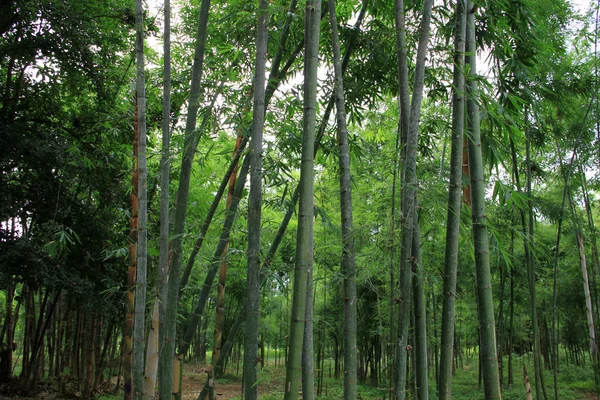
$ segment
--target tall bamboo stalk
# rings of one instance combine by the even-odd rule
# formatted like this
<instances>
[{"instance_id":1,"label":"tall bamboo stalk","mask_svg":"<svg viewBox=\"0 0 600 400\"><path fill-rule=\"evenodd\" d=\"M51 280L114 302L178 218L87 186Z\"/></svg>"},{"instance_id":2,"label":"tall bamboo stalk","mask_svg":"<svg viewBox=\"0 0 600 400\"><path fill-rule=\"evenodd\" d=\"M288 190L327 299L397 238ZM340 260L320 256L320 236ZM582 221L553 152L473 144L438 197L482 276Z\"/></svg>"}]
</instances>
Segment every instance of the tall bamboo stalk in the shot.
<instances>
[{"instance_id":1,"label":"tall bamboo stalk","mask_svg":"<svg viewBox=\"0 0 600 400\"><path fill-rule=\"evenodd\" d=\"M164 0L163 62L163 87L162 110L162 140L160 170L160 196L159 247L160 251L157 278L157 297L159 306L158 319L158 359L157 374L164 370L165 363L161 364L161 359L171 359L165 353L165 345L166 327L165 322L168 291L168 272L170 255L169 236L169 215L170 171L170 148L171 96L171 11L170 0ZM163 379L158 379L159 394L163 384Z\"/></svg>"},{"instance_id":2,"label":"tall bamboo stalk","mask_svg":"<svg viewBox=\"0 0 600 400\"><path fill-rule=\"evenodd\" d=\"M486 218L484 169L482 160L478 98L478 84L476 78L477 71L476 66L475 15L476 10L472 0L468 0L467 5L466 50L466 62L469 66L469 75L466 81L467 95L467 122L469 138L468 145L469 162L471 179L472 232L474 243L478 306L478 311L480 327L480 356L484 387L484 395L486 399L501 399L501 394L498 373L498 365L496 349L495 322L489 256L489 243Z\"/></svg>"},{"instance_id":3,"label":"tall bamboo stalk","mask_svg":"<svg viewBox=\"0 0 600 400\"><path fill-rule=\"evenodd\" d=\"M272 63L265 93L265 110L278 87L285 79L289 70L299 54L304 45L304 41L301 40L283 68L279 69L289 34L290 26L293 19L297 4L297 0L292 0L289 6L286 20L283 26L279 46ZM244 135L240 144L215 196L208 212L201 227L201 231L195 243L181 278L180 291L184 288L187 282L197 255L201 247L219 202L223 194L230 177L237 169L239 159L248 141L248 135Z\"/></svg>"},{"instance_id":4,"label":"tall bamboo stalk","mask_svg":"<svg viewBox=\"0 0 600 400\"><path fill-rule=\"evenodd\" d=\"M260 252L262 197L262 167L263 133L265 118L265 96L266 62L268 35L268 0L259 0L257 35L257 44L254 81L254 103L252 133L250 152L250 184L248 218L248 259L246 301L246 329L244 355L244 399L249 400L256 400L258 396L258 387L256 366L257 362L258 335L260 315Z\"/></svg>"},{"instance_id":5,"label":"tall bamboo stalk","mask_svg":"<svg viewBox=\"0 0 600 400\"><path fill-rule=\"evenodd\" d=\"M291 324L290 329L289 349L284 392L284 400L295 400L298 396L298 381L300 377L301 360L307 288L309 272L312 268L313 259L314 167L314 144L316 109L318 55L320 26L321 0L308 0L306 4L305 23L304 92L304 107L301 173L299 188L300 200L298 214L298 226L296 250Z\"/></svg>"},{"instance_id":6,"label":"tall bamboo stalk","mask_svg":"<svg viewBox=\"0 0 600 400\"><path fill-rule=\"evenodd\" d=\"M414 358L415 364L416 400L429 400L429 385L428 368L426 308L424 288L424 272L421 245L421 233L419 224L418 213L415 213L414 234L412 244L413 266L412 270L414 275L413 284L415 331L415 341ZM415 205L418 210L418 199L415 199Z\"/></svg>"},{"instance_id":7,"label":"tall bamboo stalk","mask_svg":"<svg viewBox=\"0 0 600 400\"><path fill-rule=\"evenodd\" d=\"M438 389L439 400L451 400L452 396L451 386L452 380L452 365L455 324L455 310L458 260L461 203L462 183L462 168L464 125L464 61L466 21L465 0L458 0L456 7L456 24L454 50L453 92L452 97L453 106L452 111L452 134L447 222L444 273L440 363Z\"/></svg>"},{"instance_id":8,"label":"tall bamboo stalk","mask_svg":"<svg viewBox=\"0 0 600 400\"><path fill-rule=\"evenodd\" d=\"M275 256L279 246L284 236L295 209L299 196L299 192L298 187L296 187L287 210L275 236L272 242L263 264L261 280L261 284L266 281L267 277L266 272L271 264ZM245 307L241 307L237 314L232 327L224 344L214 368L216 377L219 377L222 371L225 360L229 355L234 343L233 342L243 322L245 314ZM334 104L335 96L332 95L323 114L314 143L314 150L315 154L318 152L321 141L325 133ZM363 0L363 4L353 28L355 31L360 28L364 19L369 0ZM342 63L342 71L346 70L349 62L350 56L354 47L354 42L350 41L346 47ZM209 390L207 381L199 396L199 400L205 400Z\"/></svg>"},{"instance_id":9,"label":"tall bamboo stalk","mask_svg":"<svg viewBox=\"0 0 600 400\"><path fill-rule=\"evenodd\" d=\"M133 337L133 363L132 367L133 383L133 395L136 400L143 398L145 329L147 256L147 183L146 148L146 101L144 47L144 12L142 0L136 0L135 6L136 14L136 67L137 71L136 88L137 111L136 117L138 126L138 215L137 238L137 258L135 308L135 315Z\"/></svg>"},{"instance_id":10,"label":"tall bamboo stalk","mask_svg":"<svg viewBox=\"0 0 600 400\"><path fill-rule=\"evenodd\" d=\"M529 130L526 123L525 131L526 135L527 193L528 197L527 206L528 215L527 232L526 238L530 249L525 251L527 262L528 281L530 296L530 312L532 321L533 333L534 359L534 365L536 389L536 399L541 400L543 398L547 400L544 376L543 373L544 369L540 351L540 337L536 301L536 291L535 260L533 256L534 240L534 222L535 218L533 209L532 194L531 159L531 154ZM525 119L527 119L527 111L525 111Z\"/></svg>"},{"instance_id":11,"label":"tall bamboo stalk","mask_svg":"<svg viewBox=\"0 0 600 400\"><path fill-rule=\"evenodd\" d=\"M135 105L135 109L133 151L133 158L132 179L130 224L129 241L127 293L126 295L127 311L123 333L123 366L124 400L131 400L133 396L132 365L133 363L133 333L135 314L135 287L137 260L137 237L138 215L138 142L137 99ZM73 374L75 367L75 357L71 365L71 374ZM77 319L80 319L80 312L78 312ZM77 339L77 333L73 336Z\"/></svg>"},{"instance_id":12,"label":"tall bamboo stalk","mask_svg":"<svg viewBox=\"0 0 600 400\"><path fill-rule=\"evenodd\" d=\"M192 164L199 138L196 128L197 117L200 104L200 93L206 43L210 0L202 0L200 9L194 54L188 111L185 127L184 150L180 175L179 185L176 198L178 202L175 206L175 219L173 229L173 256L168 277L168 282L164 342L165 350L160 362L160 373L162 384L159 393L159 400L169 400L172 394L173 384L173 358L175 353L176 329L182 254L183 250L183 237L185 230L185 222L187 211L187 204Z\"/></svg>"},{"instance_id":13,"label":"tall bamboo stalk","mask_svg":"<svg viewBox=\"0 0 600 400\"><path fill-rule=\"evenodd\" d=\"M402 203L400 265L400 301L398 329L396 343L396 369L394 389L394 394L398 400L404 400L407 374L408 330L410 322L410 316L412 276L412 241L414 232L416 187L417 183L416 166L418 146L419 121L423 94L425 66L433 0L424 0L422 18L419 33L413 91L410 108L406 111L406 101L403 97L405 92L408 93L408 83L402 72L403 66L399 65L400 74L401 114L403 122L408 116L408 127L406 135L406 144L402 191ZM404 12L402 0L396 0L396 7L397 35L404 32ZM403 65L406 61L405 47L398 38L399 63Z\"/></svg>"},{"instance_id":14,"label":"tall bamboo stalk","mask_svg":"<svg viewBox=\"0 0 600 400\"><path fill-rule=\"evenodd\" d=\"M576 229L576 237L579 253L580 264L582 272L586 309L586 313L588 328L589 344L592 360L592 364L594 371L596 394L600 394L600 373L598 364L600 359L598 346L596 336L596 331L594 319L587 265L583 235L578 227ZM572 200L569 198L572 209L573 207Z\"/></svg>"},{"instance_id":15,"label":"tall bamboo stalk","mask_svg":"<svg viewBox=\"0 0 600 400\"><path fill-rule=\"evenodd\" d=\"M215 364L219 358L222 344L222 337L224 321L225 293L225 288L228 266L229 262L228 257L229 240L226 241L219 267L219 272L217 288L216 305L215 321L213 350L211 358L211 364L213 368L208 370L207 379L210 384L211 397L214 396L215 383L213 379L217 377L214 370ZM237 174L237 161L231 164L234 168L229 177L229 181L228 192L226 202L226 211L230 210L231 204L234 196ZM241 152L241 146L244 140L238 130L238 136L234 152L234 158L239 159ZM207 324L208 319L205 316L204 325ZM215 196L215 200L220 197L222 196Z\"/></svg>"},{"instance_id":16,"label":"tall bamboo stalk","mask_svg":"<svg viewBox=\"0 0 600 400\"><path fill-rule=\"evenodd\" d=\"M335 4L335 0L329 0L329 7L335 80L334 93L337 112L336 117L340 175L340 198L342 237L342 250L341 273L343 277L344 295L344 389L343 399L351 400L356 398L357 372L357 307L356 278L354 248L354 232L352 204L352 194L350 168L350 159L346 118L345 101L342 64Z\"/></svg>"}]
</instances>

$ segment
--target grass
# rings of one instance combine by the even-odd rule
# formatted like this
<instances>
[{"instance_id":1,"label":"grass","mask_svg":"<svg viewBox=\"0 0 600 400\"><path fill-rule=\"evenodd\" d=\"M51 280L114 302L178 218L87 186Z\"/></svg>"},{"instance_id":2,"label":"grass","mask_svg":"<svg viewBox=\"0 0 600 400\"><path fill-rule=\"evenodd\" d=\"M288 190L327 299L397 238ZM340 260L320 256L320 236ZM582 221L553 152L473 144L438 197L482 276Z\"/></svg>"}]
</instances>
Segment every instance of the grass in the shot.
<instances>
[{"instance_id":1,"label":"grass","mask_svg":"<svg viewBox=\"0 0 600 400\"><path fill-rule=\"evenodd\" d=\"M566 366L563 360L558 376L558 386L560 400L570 400L589 399L594 390L594 378L592 369L590 364L580 368L572 365ZM533 391L535 391L535 378L532 358L515 356L513 358L513 366L514 382L510 391L507 382L507 358L504 363L504 378L502 388L502 395L504 400L520 399L525 399L525 392L523 366L525 364ZM466 364L464 369L458 369L454 378L452 388L453 399L480 399L484 397L482 388L478 388L478 368L476 358L472 358L473 365ZM548 398L553 400L553 375L551 370L545 369L544 374ZM435 385L430 384L430 397L437 395Z\"/></svg>"},{"instance_id":2,"label":"grass","mask_svg":"<svg viewBox=\"0 0 600 400\"><path fill-rule=\"evenodd\" d=\"M582 367L568 365L563 361L558 377L559 396L561 400L593 400L594 380L593 372L590 363ZM478 376L477 355L470 358L462 368L457 368L456 374L453 379L452 392L452 398L456 400L479 400L484 398L483 389L478 387ZM525 390L522 365L526 366L533 390L535 386L533 363L529 356L521 357L514 355L513 360L514 383L510 391L507 384L507 359L504 360L504 380L502 388L502 396L504 400L521 400L525 398ZM285 378L285 367L281 365L275 367L273 358L264 369L259 369L258 377L261 395L258 397L263 400L280 400L283 396L283 390ZM315 398L319 400L336 400L342 398L343 390L343 380L329 377L329 367L327 364L323 384L323 393ZM383 383L376 387L365 385L358 385L358 399L385 400L390 397L386 388L387 384ZM228 373L222 378L218 380L218 384L228 384L241 385L241 377L231 374L235 369L232 364ZM548 398L554 400L552 370L545 370L545 376ZM186 364L184 371L184 376L194 381L198 379L197 374L198 366ZM437 392L434 380L433 374L430 374L430 383L429 392L431 400L437 398ZM115 395L103 395L98 398L104 400L115 400L122 397L122 393ZM240 400L239 396L233 400Z\"/></svg>"}]
</instances>

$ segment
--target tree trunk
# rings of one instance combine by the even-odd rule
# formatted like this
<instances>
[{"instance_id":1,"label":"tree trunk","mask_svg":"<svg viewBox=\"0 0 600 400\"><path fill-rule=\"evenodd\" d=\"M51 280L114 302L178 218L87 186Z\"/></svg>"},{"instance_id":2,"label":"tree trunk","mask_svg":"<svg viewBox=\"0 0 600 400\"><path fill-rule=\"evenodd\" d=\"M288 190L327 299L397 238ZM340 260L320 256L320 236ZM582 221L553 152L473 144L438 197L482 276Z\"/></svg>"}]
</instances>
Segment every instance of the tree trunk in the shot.
<instances>
[{"instance_id":1,"label":"tree trunk","mask_svg":"<svg viewBox=\"0 0 600 400\"><path fill-rule=\"evenodd\" d=\"M218 359L220 354L222 343L223 319L225 300L225 287L228 265L229 262L227 258L229 242L229 237L227 237L219 265L219 272L217 290L213 350L211 358L211 364L213 368L208 371L207 378L210 390L210 398L214 397L215 381L214 366ZM234 153L234 161L229 166L233 169L225 174L228 178L228 194L226 202L226 212L230 211L231 203L234 197L237 171L237 163L247 140L241 136L239 130ZM222 197L218 193L214 200L209 214L214 214L217 205L216 201ZM206 231L200 234L201 235L196 243L199 243L198 250L199 250ZM205 334L203 334L203 349L202 353L204 359L206 346ZM208 229L208 224L212 216L205 218L204 228ZM204 325L207 325L208 320L205 316ZM184 276L189 271L186 269ZM184 288L180 285L180 291Z\"/></svg>"},{"instance_id":2,"label":"tree trunk","mask_svg":"<svg viewBox=\"0 0 600 400\"><path fill-rule=\"evenodd\" d=\"M296 59L300 51L304 45L304 40L300 41L295 50L284 67L280 70L280 65L289 35L289 29L296 11L297 0L291 0L289 7L286 20L283 26L278 50L274 58L272 63L265 94L265 110L277 88L285 78L289 69ZM202 225L200 234L196 241L181 278L180 290L184 288L188 279L196 257L201 247L219 202L230 178L234 170L237 171L238 161L244 150L248 140L248 136L244 135L237 152L234 156L217 192Z\"/></svg>"},{"instance_id":3,"label":"tree trunk","mask_svg":"<svg viewBox=\"0 0 600 400\"><path fill-rule=\"evenodd\" d=\"M289 206L266 256L263 265L263 271L267 270L274 258L280 243L283 238L295 209L299 196L298 186L296 187ZM219 377L223 368L224 363L229 354L233 345L233 341L244 320L245 307L242 307L238 314L223 346L215 367L215 376ZM316 154L320 146L320 142L325 132L330 115L334 104L335 96L331 96L322 118L314 143L314 152ZM353 40L347 44L342 63L342 70L345 71L348 65L349 59L353 49ZM355 24L353 28L355 30L359 29L366 13L366 7L369 0L365 0L362 7ZM209 388L205 385L199 397L199 400L205 400ZM288 349L289 337L283 349L285 353L284 358L287 365L288 355ZM261 284L266 280L267 276L264 273L261 278ZM244 176L245 177L243 170L238 181ZM278 74L281 81L282 73ZM282 69L282 71L287 70L287 66ZM336 358L336 372L338 365ZM270 86L267 86L267 96L268 90ZM276 75L272 73L271 76ZM336 357L338 354L336 350Z\"/></svg>"},{"instance_id":4,"label":"tree trunk","mask_svg":"<svg viewBox=\"0 0 600 400\"><path fill-rule=\"evenodd\" d=\"M190 275L196 258L204 242L204 240L217 209L223 194L228 185L231 189L231 185L232 179L235 183L235 178L233 178L237 172L239 159L243 153L248 140L246 136L244 136L239 143L236 143L236 149L234 153L234 156L222 180L219 188L213 199L213 200L201 227L201 231L195 243L181 278L180 287L180 294L187 284ZM228 197L227 203L230 205L231 202Z\"/></svg>"},{"instance_id":5,"label":"tree trunk","mask_svg":"<svg viewBox=\"0 0 600 400\"><path fill-rule=\"evenodd\" d=\"M558 354L559 350L558 335L557 290L557 283L560 249L561 235L563 220L564 209L568 193L569 183L572 173L572 168L574 161L581 139L590 108L589 106L585 114L578 137L572 152L572 156L568 168L568 172L565 178L565 182L558 221L553 274L553 291L552 332L554 347L555 360L553 360L553 378L555 398L558 398ZM556 146L559 157L560 165L563 166L560 149L557 142ZM597 382L597 375L595 375Z\"/></svg>"},{"instance_id":6,"label":"tree trunk","mask_svg":"<svg viewBox=\"0 0 600 400\"><path fill-rule=\"evenodd\" d=\"M314 391L314 332L313 317L314 313L313 272L313 267L310 265L307 276L306 305L304 323L304 335L302 345L302 358L301 362L302 366L302 400L314 400L315 396Z\"/></svg>"},{"instance_id":7,"label":"tree trunk","mask_svg":"<svg viewBox=\"0 0 600 400\"><path fill-rule=\"evenodd\" d=\"M13 317L13 310L14 288L13 286L9 286L6 291L6 314L4 326L6 327L6 347L1 349L0 357L1 361L0 368L0 381L1 383L10 381L12 377L12 371L14 344ZM0 339L0 346L2 346L2 342Z\"/></svg>"},{"instance_id":8,"label":"tree trunk","mask_svg":"<svg viewBox=\"0 0 600 400\"><path fill-rule=\"evenodd\" d=\"M225 288L228 265L227 253L228 253L229 240L227 240L220 264L219 269L216 303L215 327L213 349L211 363L213 366L218 358L221 349L225 300ZM228 195L226 201L226 210L229 210L233 197L235 188L237 171L237 166L232 172L229 179ZM234 155L239 152L242 137L238 135L236 143L236 147L234 151Z\"/></svg>"},{"instance_id":9,"label":"tree trunk","mask_svg":"<svg viewBox=\"0 0 600 400\"><path fill-rule=\"evenodd\" d=\"M114 331L113 327L115 322L111 321L108 325L106 330L106 334L104 342L101 353L97 352L97 357L96 364L97 368L94 377L94 381L92 389L93 393L97 390L99 383L103 381L103 376L105 367L107 363L107 356L109 352L110 345L112 341ZM99 334L102 332L98 332Z\"/></svg>"},{"instance_id":10,"label":"tree trunk","mask_svg":"<svg viewBox=\"0 0 600 400\"><path fill-rule=\"evenodd\" d=\"M513 375L513 368L512 357L513 351L514 329L514 271L511 266L510 273L510 297L509 320L508 350L509 351L508 358L508 369L507 374L508 386L508 390L511 391L514 380ZM513 249L514 237L514 233L511 232L511 250ZM513 254L512 250L510 254ZM557 399L559 397L554 397Z\"/></svg>"},{"instance_id":11,"label":"tree trunk","mask_svg":"<svg viewBox=\"0 0 600 400\"><path fill-rule=\"evenodd\" d=\"M579 166L580 175L582 180L582 191L587 220L590 233L590 242L592 246L592 277L594 277L598 274L600 275L600 257L596 238L597 236L593 214L587 186L587 179L580 161ZM595 303L596 313L600 313L600 308L597 290L596 280L595 277L592 280L592 285L596 299Z\"/></svg>"}]
</instances>

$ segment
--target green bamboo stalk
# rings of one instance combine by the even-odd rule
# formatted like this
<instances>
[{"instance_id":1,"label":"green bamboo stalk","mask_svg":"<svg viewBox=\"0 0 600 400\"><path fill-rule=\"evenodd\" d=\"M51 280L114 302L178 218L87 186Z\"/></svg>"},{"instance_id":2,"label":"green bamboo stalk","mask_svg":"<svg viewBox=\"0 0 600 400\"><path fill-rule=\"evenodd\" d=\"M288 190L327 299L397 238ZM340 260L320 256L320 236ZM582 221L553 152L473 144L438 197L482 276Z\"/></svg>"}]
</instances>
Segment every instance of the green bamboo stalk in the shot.
<instances>
[{"instance_id":1,"label":"green bamboo stalk","mask_svg":"<svg viewBox=\"0 0 600 400\"><path fill-rule=\"evenodd\" d=\"M226 216L223 225L220 238L210 267L205 278L200 294L186 332L180 346L180 352L187 350L201 317L218 268L220 259L229 237L230 231L237 214L237 208L244 189L249 167L249 158L247 154L243 162L237 181L242 183L236 183L236 187L230 207L226 212ZM280 83L284 80L291 65L296 58L300 50L303 46L303 41L297 47L285 66L278 72L272 70L269 78L265 96L265 104L268 104L274 92ZM243 148L246 138L244 136L239 152ZM283 43L280 43L280 51L282 48ZM275 76L277 76L277 80L272 80ZM233 168L233 161L229 168ZM321 127L324 133L325 127Z\"/></svg>"},{"instance_id":2,"label":"green bamboo stalk","mask_svg":"<svg viewBox=\"0 0 600 400\"><path fill-rule=\"evenodd\" d=\"M317 84L318 57L320 26L321 0L308 0L306 4L305 21L304 98L304 114L301 171L299 190L298 226L294 276L294 282L288 358L284 394L284 400L295 400L298 396L298 385L301 369L301 360L308 279L309 272L312 268L313 260L314 167L314 148Z\"/></svg>"},{"instance_id":3,"label":"green bamboo stalk","mask_svg":"<svg viewBox=\"0 0 600 400\"><path fill-rule=\"evenodd\" d=\"M484 393L485 399L501 399L501 394L499 382L496 348L495 322L491 280L489 242L486 219L484 170L481 151L480 122L478 100L478 86L476 78L476 57L475 24L474 15L476 10L472 0L468 0L467 5L466 51L466 62L469 66L469 75L466 81L467 95L467 123L469 136L468 145L469 162L471 177L472 232L474 243L479 320L480 326L480 355L484 386Z\"/></svg>"},{"instance_id":4,"label":"green bamboo stalk","mask_svg":"<svg viewBox=\"0 0 600 400\"><path fill-rule=\"evenodd\" d=\"M274 258L280 244L284 236L295 209L299 196L299 191L297 186L292 197L289 205L275 237L265 258L261 272L261 286L267 280L267 272ZM233 342L241 326L245 316L245 307L242 307L238 312L227 338L222 348L214 368L216 378L220 377L225 360L228 356L233 346ZM335 97L333 94L330 98L320 123L314 143L314 149L315 155L318 151L326 129L334 105ZM346 47L342 63L342 70L346 71L353 48L353 41L350 41ZM363 21L366 14L366 10L369 0L363 0L363 4L353 30L358 30ZM203 388L199 396L199 400L205 400L208 393L208 381Z\"/></svg>"},{"instance_id":5,"label":"green bamboo stalk","mask_svg":"<svg viewBox=\"0 0 600 400\"><path fill-rule=\"evenodd\" d=\"M188 110L185 128L184 146L178 191L176 196L175 215L173 230L173 256L168 278L168 288L166 312L163 360L161 364L160 372L162 384L159 393L159 400L171 400L173 388L173 359L175 352L178 299L183 247L183 237L185 230L185 222L187 211L187 204L192 165L199 138L196 128L197 117L200 104L200 93L207 33L210 0L202 0L200 10L192 71L192 77Z\"/></svg>"},{"instance_id":6,"label":"green bamboo stalk","mask_svg":"<svg viewBox=\"0 0 600 400\"><path fill-rule=\"evenodd\" d=\"M196 240L183 272L180 284L180 293L187 284L192 269L196 258L202 246L205 237L222 196L232 174L234 170L237 171L239 159L244 150L249 138L245 135L226 172L222 180L221 184L214 197L209 210L205 218L201 227L201 232ZM265 111L274 93L286 77L289 69L299 54L304 45L304 41L299 42L295 50L284 67L280 70L279 68L289 35L289 31L298 0L292 0L289 7L287 17L282 29L282 34L277 52L274 58L271 68L265 93Z\"/></svg>"},{"instance_id":7,"label":"green bamboo stalk","mask_svg":"<svg viewBox=\"0 0 600 400\"><path fill-rule=\"evenodd\" d=\"M429 400L428 358L427 351L426 306L424 288L424 272L422 260L421 241L421 236L418 212L418 199L415 197L415 206L417 211L415 212L414 233L412 244L413 266L413 272L414 276L413 283L415 330L415 347L414 356L415 360L416 392L416 400Z\"/></svg>"},{"instance_id":8,"label":"green bamboo stalk","mask_svg":"<svg viewBox=\"0 0 600 400\"><path fill-rule=\"evenodd\" d=\"M244 344L244 399L249 400L258 400L258 387L256 366L257 360L258 337L260 314L260 247L261 225L262 189L262 163L263 131L265 119L265 98L266 60L268 36L268 0L259 0L257 36L257 44L254 81L254 104L252 134L250 149L250 184L248 218L248 257L246 303L246 332Z\"/></svg>"},{"instance_id":9,"label":"green bamboo stalk","mask_svg":"<svg viewBox=\"0 0 600 400\"><path fill-rule=\"evenodd\" d=\"M455 310L458 260L461 203L462 183L463 138L464 134L464 61L466 21L465 0L458 0L456 7L456 23L454 51L453 93L451 158L446 237L442 315L440 363L438 388L439 400L452 400L451 384L452 380L452 364L455 324Z\"/></svg>"},{"instance_id":10,"label":"green bamboo stalk","mask_svg":"<svg viewBox=\"0 0 600 400\"><path fill-rule=\"evenodd\" d=\"M132 365L133 363L133 332L135 316L135 290L137 259L137 235L138 199L137 195L138 189L138 168L137 164L138 146L137 100L136 100L135 111L133 150L132 180L130 225L128 253L128 264L127 287L126 300L127 310L123 332L123 350L122 354L123 364L123 378L124 400L131 400L133 396ZM70 370L73 375L75 371L75 352L73 352L73 364ZM80 324L76 324L78 328Z\"/></svg>"},{"instance_id":11,"label":"green bamboo stalk","mask_svg":"<svg viewBox=\"0 0 600 400\"><path fill-rule=\"evenodd\" d=\"M400 79L401 104L401 111L403 120L408 116L409 120L406 138L406 148L404 160L404 168L402 192L402 204L400 264L400 297L399 318L396 345L396 367L394 391L397 400L404 400L407 370L408 332L410 321L410 316L412 276L412 245L414 225L416 187L417 183L416 167L420 112L423 94L425 65L433 1L425 0L423 4L423 10L418 42L413 93L409 110L405 114L406 106L401 94L408 91L408 81ZM403 20L403 0L397 0L397 6L396 15L402 14L397 20ZM399 54L399 62L406 58L406 54ZM405 27L401 26L397 30L403 31ZM399 47L398 52L404 51L403 47Z\"/></svg>"},{"instance_id":12,"label":"green bamboo stalk","mask_svg":"<svg viewBox=\"0 0 600 400\"><path fill-rule=\"evenodd\" d=\"M142 0L136 0L136 66L137 71L136 88L138 139L138 215L137 238L137 261L135 307L135 315L133 337L133 363L132 367L133 383L133 398L138 399L143 399L144 356L145 342L145 325L147 274L147 185L146 146L146 101L145 80L143 4Z\"/></svg>"},{"instance_id":13,"label":"green bamboo stalk","mask_svg":"<svg viewBox=\"0 0 600 400\"><path fill-rule=\"evenodd\" d=\"M527 191L528 199L527 203L528 221L526 233L529 248L526 252L527 263L528 281L530 296L530 309L533 331L534 365L536 393L536 399L541 400L543 398L547 400L544 376L543 362L540 351L540 339L539 326L537 314L536 295L535 260L533 256L534 240L534 214L532 198L531 157L529 130L526 125L525 131L526 137ZM525 112L525 121L527 118L527 112Z\"/></svg>"},{"instance_id":14,"label":"green bamboo stalk","mask_svg":"<svg viewBox=\"0 0 600 400\"><path fill-rule=\"evenodd\" d=\"M342 252L341 271L344 281L344 389L343 399L352 400L356 398L357 382L357 310L356 277L354 251L354 240L352 206L352 194L350 168L350 160L348 140L348 132L346 122L345 97L344 93L342 64L337 21L335 0L329 0L329 8L335 76L334 93L336 106L337 136L339 153L341 222L342 230Z\"/></svg>"},{"instance_id":15,"label":"green bamboo stalk","mask_svg":"<svg viewBox=\"0 0 600 400\"><path fill-rule=\"evenodd\" d=\"M171 358L166 356L163 345L166 333L165 329L166 307L168 291L167 281L168 277L169 247L169 208L170 164L170 138L171 84L171 68L170 21L171 15L170 0L164 0L163 67L162 132L162 141L160 171L160 198L159 247L160 251L157 281L157 295L159 307L158 320L158 342L159 346L158 363L158 378L159 394L163 384L160 374L164 365L160 361L168 359L170 363Z\"/></svg>"}]
</instances>

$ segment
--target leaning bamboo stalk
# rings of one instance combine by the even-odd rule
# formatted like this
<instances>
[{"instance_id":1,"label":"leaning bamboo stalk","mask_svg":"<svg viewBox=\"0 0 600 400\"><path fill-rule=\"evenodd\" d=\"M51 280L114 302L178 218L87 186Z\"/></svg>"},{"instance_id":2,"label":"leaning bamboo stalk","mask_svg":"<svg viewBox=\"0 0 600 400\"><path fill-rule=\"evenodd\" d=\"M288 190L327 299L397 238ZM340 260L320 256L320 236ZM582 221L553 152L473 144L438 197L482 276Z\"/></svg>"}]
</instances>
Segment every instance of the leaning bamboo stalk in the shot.
<instances>
[{"instance_id":1,"label":"leaning bamboo stalk","mask_svg":"<svg viewBox=\"0 0 600 400\"><path fill-rule=\"evenodd\" d=\"M180 353L184 353L188 349L195 330L199 322L205 306L206 301L215 278L222 253L228 240L231 228L237 215L237 208L242 195L249 168L249 158L246 154L241 168L230 208L226 213L225 220L221 229L220 237L212 261L206 276L197 302L191 318L189 322L188 328L180 345ZM280 83L285 79L287 72L298 55L304 44L304 42L298 44L292 56L281 71L272 71L269 77L265 97L265 107L267 106L274 92ZM231 171L235 165L232 161L230 167ZM243 140L240 149L241 149L247 140ZM348 59L344 58L345 65L346 67ZM226 184L226 179L223 179L222 184ZM290 17L293 13L289 13Z\"/></svg>"},{"instance_id":2,"label":"leaning bamboo stalk","mask_svg":"<svg viewBox=\"0 0 600 400\"><path fill-rule=\"evenodd\" d=\"M286 212L275 237L265 258L261 274L261 285L266 281L268 269L273 260L293 215L299 197L298 188L297 186L291 198L290 204ZM233 348L234 340L244 320L245 307L242 307L239 311L222 349L215 366L214 374L217 378L221 375L225 361ZM329 99L318 129L313 146L316 155L320 147L321 141L324 136L335 102L335 97L333 94ZM350 41L346 47L342 63L342 70L346 71L354 46L354 42ZM353 29L355 30L359 29L365 17L369 0L363 0L363 4ZM199 400L205 400L209 389L208 380L199 396ZM237 181L241 180L242 173ZM283 70L287 70L286 66Z\"/></svg>"},{"instance_id":3,"label":"leaning bamboo stalk","mask_svg":"<svg viewBox=\"0 0 600 400\"><path fill-rule=\"evenodd\" d=\"M242 140L228 168L214 197L209 210L202 224L200 233L194 244L194 246L186 264L180 283L180 293L186 285L197 256L201 248L219 203L230 179L231 174L238 168L238 163L248 141L248 135L244 135ZM282 29L282 34L277 52L273 60L265 92L265 107L268 106L273 95L279 86L285 79L289 70L300 53L304 45L304 40L300 41L286 63L283 68L279 69L282 58L289 35L289 30L296 10L297 0L292 0L290 3L285 24Z\"/></svg>"},{"instance_id":4,"label":"leaning bamboo stalk","mask_svg":"<svg viewBox=\"0 0 600 400\"><path fill-rule=\"evenodd\" d=\"M173 390L173 365L172 361L175 353L177 316L181 268L183 249L183 236L185 232L185 224L192 165L200 134L196 130L196 125L200 103L201 81L203 72L210 4L210 0L202 0L200 9L194 53L188 110L185 126L184 149L181 167L179 184L176 199L174 223L173 228L173 256L168 275L168 284L165 310L164 345L164 350L160 366L161 384L159 392L159 399L166 400L171 398Z\"/></svg>"}]
</instances>

